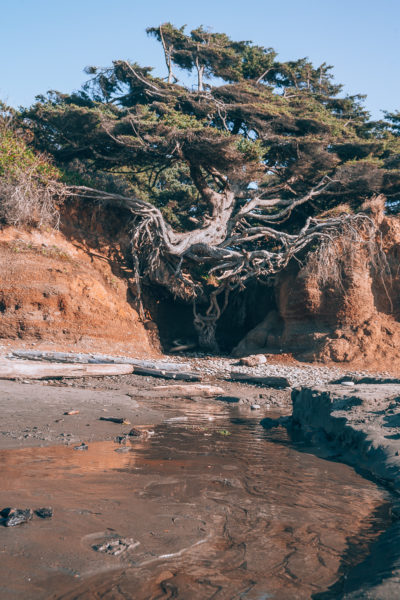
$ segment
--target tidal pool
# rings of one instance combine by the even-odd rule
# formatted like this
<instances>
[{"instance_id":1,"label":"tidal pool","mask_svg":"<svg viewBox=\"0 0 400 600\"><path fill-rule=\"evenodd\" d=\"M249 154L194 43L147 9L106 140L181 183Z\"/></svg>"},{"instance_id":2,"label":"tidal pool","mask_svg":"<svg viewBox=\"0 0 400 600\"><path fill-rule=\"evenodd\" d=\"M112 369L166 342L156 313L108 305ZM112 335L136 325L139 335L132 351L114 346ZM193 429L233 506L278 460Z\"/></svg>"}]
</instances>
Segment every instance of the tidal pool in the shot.
<instances>
[{"instance_id":1,"label":"tidal pool","mask_svg":"<svg viewBox=\"0 0 400 600\"><path fill-rule=\"evenodd\" d=\"M259 423L265 413L240 406L220 403L187 402L180 409L166 402L162 408L167 416L165 422L154 428L154 435L131 442L126 447L108 442L91 443L87 451L75 451L71 445L0 451L0 506L32 507L53 506L54 517L45 521L36 518L27 524L12 528L1 527L0 596L3 600L20 599L106 600L179 598L183 600L234 599L306 599L321 594L333 586L338 590L347 573L367 556L371 544L390 524L390 497L383 489L359 475L350 467L316 457L304 447L292 442L283 428L266 431ZM116 425L116 436L130 426ZM280 416L268 410L268 417Z\"/></svg>"}]
</instances>

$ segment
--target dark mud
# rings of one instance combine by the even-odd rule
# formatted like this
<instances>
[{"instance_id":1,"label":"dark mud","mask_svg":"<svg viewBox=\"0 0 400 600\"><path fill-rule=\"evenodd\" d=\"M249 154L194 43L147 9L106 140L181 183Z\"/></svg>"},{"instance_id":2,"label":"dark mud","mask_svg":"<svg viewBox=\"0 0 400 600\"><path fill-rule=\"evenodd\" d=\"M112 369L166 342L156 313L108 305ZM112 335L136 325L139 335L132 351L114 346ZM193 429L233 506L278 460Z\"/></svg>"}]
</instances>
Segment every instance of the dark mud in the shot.
<instances>
[{"instance_id":1,"label":"dark mud","mask_svg":"<svg viewBox=\"0 0 400 600\"><path fill-rule=\"evenodd\" d=\"M154 427L154 435L139 437L123 446L109 442L91 442L86 452L74 452L72 445L0 451L0 506L53 506L54 516L48 520L38 519L19 527L1 530L0 597L6 599L24 599L103 600L176 598L185 599L307 599L330 588L367 557L371 545L390 524L390 500L386 492L357 474L348 466L323 460L293 445L283 428L265 431L259 423L262 416L277 418L281 414L274 411L251 411L249 407L227 403L179 401L154 401L150 407L156 414L164 414L164 421ZM114 425L121 434L131 427Z\"/></svg>"}]
</instances>

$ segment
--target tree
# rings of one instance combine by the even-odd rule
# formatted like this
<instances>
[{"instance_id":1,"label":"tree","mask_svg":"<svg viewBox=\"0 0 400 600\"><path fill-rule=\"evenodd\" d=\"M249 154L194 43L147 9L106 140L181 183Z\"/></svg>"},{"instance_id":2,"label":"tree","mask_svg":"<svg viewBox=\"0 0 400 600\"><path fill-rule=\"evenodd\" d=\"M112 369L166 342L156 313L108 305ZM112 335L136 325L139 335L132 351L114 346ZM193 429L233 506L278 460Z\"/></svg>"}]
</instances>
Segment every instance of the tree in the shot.
<instances>
[{"instance_id":1,"label":"tree","mask_svg":"<svg viewBox=\"0 0 400 600\"><path fill-rule=\"evenodd\" d=\"M212 34L201 28L192 31L186 42L177 44L168 24L151 33L161 40L170 70L171 62L189 70L195 65L199 79L197 92L151 76L151 69L118 60L109 69L92 69L93 77L81 91L70 96L54 93L40 99L20 117L34 133L37 147L53 154L60 168L70 172L77 160L85 165L88 184L70 188L75 194L124 206L132 215L132 253L138 276L163 286L176 296L193 303L194 321L201 347L216 351L216 325L232 291L244 289L251 280L269 280L295 257L299 259L321 242L351 230L362 240L372 235L372 221L359 209L367 197L388 192L400 200L400 171L391 159L399 153L394 134L387 130L383 139L366 126L368 116L360 109L358 97L338 99L339 86L331 84L330 67L323 65L316 69L305 59L284 64L276 63L274 51L253 46L250 42L233 42L223 34ZM222 76L224 83L204 91L203 77ZM98 173L109 174L111 183L106 188Z\"/></svg>"},{"instance_id":2,"label":"tree","mask_svg":"<svg viewBox=\"0 0 400 600\"><path fill-rule=\"evenodd\" d=\"M147 34L156 38L162 45L166 64L168 71L168 83L170 84L178 81L177 77L174 75L172 67L173 67L174 57L177 53L185 49L187 42L187 37L184 33L185 26L176 29L171 23L165 23L157 27L150 27L146 29Z\"/></svg>"}]
</instances>

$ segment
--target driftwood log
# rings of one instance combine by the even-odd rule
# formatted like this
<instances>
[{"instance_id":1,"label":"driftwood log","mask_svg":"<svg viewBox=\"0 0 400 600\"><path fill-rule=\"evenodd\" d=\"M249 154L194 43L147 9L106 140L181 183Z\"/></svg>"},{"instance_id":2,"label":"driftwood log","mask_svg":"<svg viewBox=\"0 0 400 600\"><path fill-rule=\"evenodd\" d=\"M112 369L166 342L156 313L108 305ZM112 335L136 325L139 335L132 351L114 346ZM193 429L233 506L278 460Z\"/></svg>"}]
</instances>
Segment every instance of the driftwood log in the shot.
<instances>
[{"instance_id":1,"label":"driftwood log","mask_svg":"<svg viewBox=\"0 0 400 600\"><path fill-rule=\"evenodd\" d=\"M262 376L250 375L245 373L235 372L231 372L229 378L234 381L238 381L246 383L261 385L266 387L279 388L284 388L292 386L290 382L286 377L272 376Z\"/></svg>"},{"instance_id":2,"label":"driftwood log","mask_svg":"<svg viewBox=\"0 0 400 600\"><path fill-rule=\"evenodd\" d=\"M96 364L127 364L150 369L158 369L178 371L190 368L187 363L171 363L160 360L144 360L128 357L116 356L97 354L69 353L50 351L24 350L15 350L11 352L11 357L37 361L43 361L63 363Z\"/></svg>"},{"instance_id":3,"label":"driftwood log","mask_svg":"<svg viewBox=\"0 0 400 600\"><path fill-rule=\"evenodd\" d=\"M130 365L124 364L92 365L74 365L54 363L55 364L41 364L24 361L19 362L11 361L0 363L0 379L55 379L93 376L97 377L104 376L123 375L132 373L134 368Z\"/></svg>"},{"instance_id":4,"label":"driftwood log","mask_svg":"<svg viewBox=\"0 0 400 600\"><path fill-rule=\"evenodd\" d=\"M196 397L207 397L205 398L220 396L224 394L224 390L220 387L205 384L191 385L181 385L160 385L152 388L152 392L156 392L165 397L183 397L187 398Z\"/></svg>"},{"instance_id":5,"label":"driftwood log","mask_svg":"<svg viewBox=\"0 0 400 600\"><path fill-rule=\"evenodd\" d=\"M133 372L134 374L154 377L187 381L192 381L196 382L201 380L201 376L195 373L179 371L175 371L163 369L152 369L133 366Z\"/></svg>"}]
</instances>

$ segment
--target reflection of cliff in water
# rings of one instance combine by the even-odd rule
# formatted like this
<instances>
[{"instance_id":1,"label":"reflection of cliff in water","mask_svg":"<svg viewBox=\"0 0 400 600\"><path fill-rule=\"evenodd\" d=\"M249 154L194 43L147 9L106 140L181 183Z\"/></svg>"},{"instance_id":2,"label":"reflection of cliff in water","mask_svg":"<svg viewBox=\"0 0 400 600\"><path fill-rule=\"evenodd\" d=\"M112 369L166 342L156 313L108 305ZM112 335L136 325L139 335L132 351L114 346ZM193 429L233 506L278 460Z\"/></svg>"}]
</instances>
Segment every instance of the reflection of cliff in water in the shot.
<instances>
[{"instance_id":1,"label":"reflection of cliff in water","mask_svg":"<svg viewBox=\"0 0 400 600\"><path fill-rule=\"evenodd\" d=\"M265 432L247 408L196 403L183 416L172 411L170 420L157 427L155 437L132 443L127 452L115 452L116 446L110 443L90 444L88 452L78 452L66 447L0 452L0 478L5 483L0 492L0 505L54 506L54 519L2 531L3 552L1 564L1 597L40 599L47 597L68 599L171 598L193 599L224 598L308 598L334 584L343 573L343 556L349 564L363 560L370 542L388 523L387 511L376 509L388 507L387 494L345 465L327 462L312 455L295 451L283 430ZM92 546L114 539L131 539L140 543L118 556L94 551ZM349 537L362 551L360 556L348 544Z\"/></svg>"}]
</instances>

